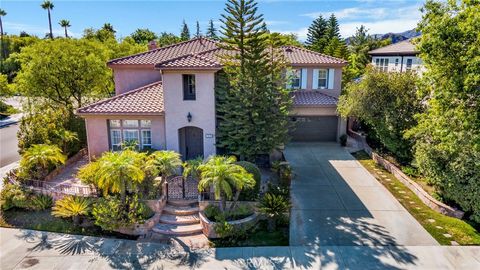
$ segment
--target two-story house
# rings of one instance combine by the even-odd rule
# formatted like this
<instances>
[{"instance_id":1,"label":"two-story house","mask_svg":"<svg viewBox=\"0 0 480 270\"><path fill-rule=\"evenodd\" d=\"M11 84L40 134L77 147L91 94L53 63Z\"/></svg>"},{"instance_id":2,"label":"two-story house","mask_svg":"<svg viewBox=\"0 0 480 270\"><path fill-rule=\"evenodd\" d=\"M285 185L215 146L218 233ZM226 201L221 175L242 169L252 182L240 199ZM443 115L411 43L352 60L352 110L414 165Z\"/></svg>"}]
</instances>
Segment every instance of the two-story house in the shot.
<instances>
[{"instance_id":1,"label":"two-story house","mask_svg":"<svg viewBox=\"0 0 480 270\"><path fill-rule=\"evenodd\" d=\"M109 61L108 66L113 69L116 96L79 108L76 113L85 118L89 153L90 157L99 157L102 152L120 149L123 142L136 140L141 148L167 149L179 152L185 160L199 156L207 157L216 153L215 75L222 67L219 57L224 51L217 46L217 42L204 38L198 38L157 49L154 43L149 43L149 51ZM341 89L342 69L347 61L297 47L286 46L282 48L287 60L291 63L293 78L288 87L292 89L294 103L290 118L296 122L296 128L291 131L292 139L296 141L336 141L340 135L345 134L346 122L337 115L336 108Z\"/></svg>"},{"instance_id":2,"label":"two-story house","mask_svg":"<svg viewBox=\"0 0 480 270\"><path fill-rule=\"evenodd\" d=\"M424 66L422 60L418 56L419 53L414 44L412 44L412 39L406 40L369 51L369 53L372 57L372 65L378 69L385 72L398 72L415 71L421 74L424 70Z\"/></svg>"}]
</instances>

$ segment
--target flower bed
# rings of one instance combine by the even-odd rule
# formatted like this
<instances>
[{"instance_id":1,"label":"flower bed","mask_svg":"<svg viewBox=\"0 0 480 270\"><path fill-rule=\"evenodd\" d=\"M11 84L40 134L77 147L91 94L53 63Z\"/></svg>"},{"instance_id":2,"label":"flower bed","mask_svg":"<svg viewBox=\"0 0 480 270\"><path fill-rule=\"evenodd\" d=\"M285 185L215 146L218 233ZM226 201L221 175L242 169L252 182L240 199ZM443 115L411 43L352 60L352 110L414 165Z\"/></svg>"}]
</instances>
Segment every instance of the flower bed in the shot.
<instances>
[{"instance_id":1,"label":"flower bed","mask_svg":"<svg viewBox=\"0 0 480 270\"><path fill-rule=\"evenodd\" d=\"M215 230L215 226L219 223L209 220L203 212L200 212L199 215L204 235L208 237L210 239L215 238L219 238L219 236ZM258 219L258 215L254 212L251 216L238 220L232 221L227 221L227 223L233 226L235 230L241 230L239 229L245 230L249 229L254 226Z\"/></svg>"}]
</instances>

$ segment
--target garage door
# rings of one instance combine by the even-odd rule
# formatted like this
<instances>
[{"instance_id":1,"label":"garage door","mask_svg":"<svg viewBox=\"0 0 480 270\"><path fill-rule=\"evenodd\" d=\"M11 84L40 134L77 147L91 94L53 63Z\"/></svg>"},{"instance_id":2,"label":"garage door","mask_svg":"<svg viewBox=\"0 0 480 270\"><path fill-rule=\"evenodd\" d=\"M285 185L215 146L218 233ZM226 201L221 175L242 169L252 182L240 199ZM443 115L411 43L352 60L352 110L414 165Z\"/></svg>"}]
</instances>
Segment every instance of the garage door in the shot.
<instances>
[{"instance_id":1,"label":"garage door","mask_svg":"<svg viewBox=\"0 0 480 270\"><path fill-rule=\"evenodd\" d=\"M337 136L338 116L310 116L306 117L300 116L298 117L292 117L291 119L294 124L290 132L293 141L336 141Z\"/></svg>"}]
</instances>

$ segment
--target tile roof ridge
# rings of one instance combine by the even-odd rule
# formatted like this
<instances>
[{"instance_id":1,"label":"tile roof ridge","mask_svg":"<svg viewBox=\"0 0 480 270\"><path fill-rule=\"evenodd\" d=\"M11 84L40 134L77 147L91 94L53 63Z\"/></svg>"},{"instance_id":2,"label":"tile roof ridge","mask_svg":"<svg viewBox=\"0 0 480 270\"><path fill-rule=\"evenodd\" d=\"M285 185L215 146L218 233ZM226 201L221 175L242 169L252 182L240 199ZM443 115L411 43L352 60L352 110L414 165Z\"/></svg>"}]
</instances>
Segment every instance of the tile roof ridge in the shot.
<instances>
[{"instance_id":1,"label":"tile roof ridge","mask_svg":"<svg viewBox=\"0 0 480 270\"><path fill-rule=\"evenodd\" d=\"M385 46L374 49L368 52L371 53L369 52L374 52L378 50L388 48L399 45L401 43L411 43L409 44L414 45L411 41L416 37L411 37L411 38L394 43L389 44ZM415 49L416 51L416 48Z\"/></svg>"},{"instance_id":2,"label":"tile roof ridge","mask_svg":"<svg viewBox=\"0 0 480 270\"><path fill-rule=\"evenodd\" d=\"M122 97L130 95L150 87L163 84L161 80L142 86L138 87L118 95L117 95L104 99L98 101L85 106L77 109L76 111L77 113L91 107L100 105L105 103L119 98Z\"/></svg>"},{"instance_id":3,"label":"tile roof ridge","mask_svg":"<svg viewBox=\"0 0 480 270\"><path fill-rule=\"evenodd\" d=\"M317 91L319 90L309 89L300 89L302 90L297 90L292 93L302 93L300 92L309 93L313 93L318 94L332 98L336 100L339 100L338 97L332 96L322 92Z\"/></svg>"},{"instance_id":4,"label":"tile roof ridge","mask_svg":"<svg viewBox=\"0 0 480 270\"><path fill-rule=\"evenodd\" d=\"M219 50L219 48L212 48L214 49L209 49L204 51L196 52L190 52L186 54L180 55L176 57L171 58L160 62L154 65L157 67L167 63L170 62L184 58L190 56L198 58L204 60L208 61L215 64L220 64L208 58L203 56L200 56L200 54L208 53L217 50Z\"/></svg>"},{"instance_id":5,"label":"tile roof ridge","mask_svg":"<svg viewBox=\"0 0 480 270\"><path fill-rule=\"evenodd\" d=\"M115 62L122 60L131 58L137 56L144 55L162 50L177 47L177 46L192 42L199 40L206 40L215 44L219 43L218 42L208 38L200 36L192 39L168 45L151 50L146 51L130 55L112 59L107 62L107 64L115 64Z\"/></svg>"},{"instance_id":6,"label":"tile roof ridge","mask_svg":"<svg viewBox=\"0 0 480 270\"><path fill-rule=\"evenodd\" d=\"M334 59L338 61L340 61L344 63L348 63L348 61L344 59L335 57L333 56L328 55L318 52L305 48L293 45L285 45L281 47L284 48L288 48L288 47L297 49L308 52L315 54L332 59Z\"/></svg>"}]
</instances>

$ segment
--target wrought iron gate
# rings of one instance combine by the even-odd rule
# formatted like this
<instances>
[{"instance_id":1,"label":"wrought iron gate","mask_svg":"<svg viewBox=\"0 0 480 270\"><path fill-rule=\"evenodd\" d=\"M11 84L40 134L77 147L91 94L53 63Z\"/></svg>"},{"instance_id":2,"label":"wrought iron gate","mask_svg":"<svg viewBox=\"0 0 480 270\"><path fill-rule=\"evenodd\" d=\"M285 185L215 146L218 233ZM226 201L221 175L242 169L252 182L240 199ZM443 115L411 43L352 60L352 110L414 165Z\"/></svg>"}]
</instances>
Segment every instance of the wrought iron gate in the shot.
<instances>
[{"instance_id":1,"label":"wrought iron gate","mask_svg":"<svg viewBox=\"0 0 480 270\"><path fill-rule=\"evenodd\" d=\"M175 176L177 177L170 178L167 182L167 199L174 199L172 200L179 199L197 199L199 194L198 191L198 180L191 178L186 179L182 176Z\"/></svg>"}]
</instances>

